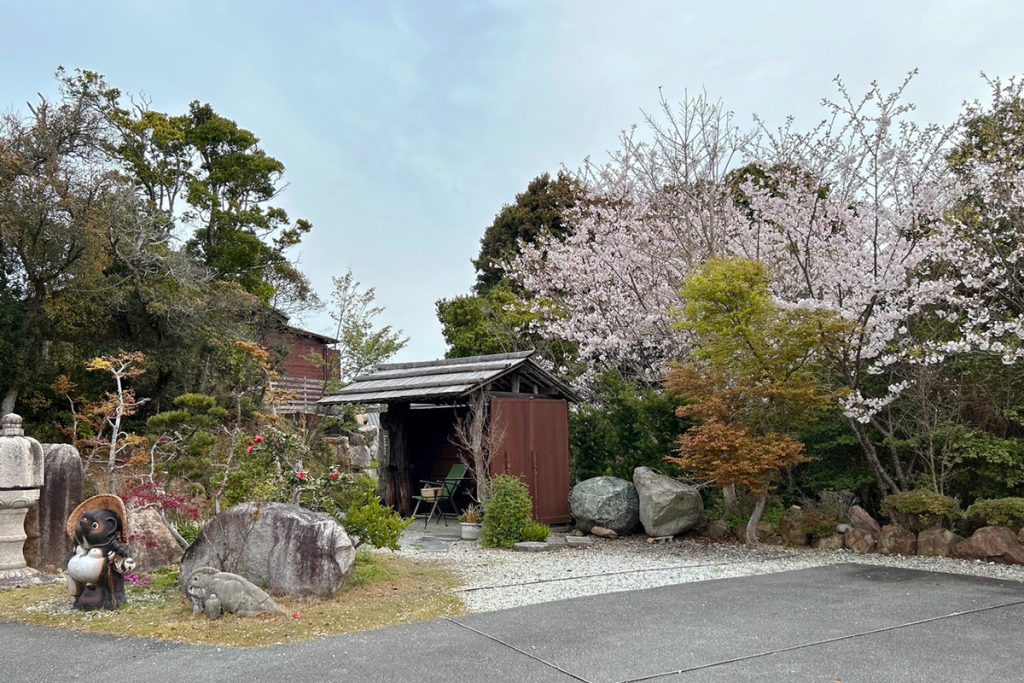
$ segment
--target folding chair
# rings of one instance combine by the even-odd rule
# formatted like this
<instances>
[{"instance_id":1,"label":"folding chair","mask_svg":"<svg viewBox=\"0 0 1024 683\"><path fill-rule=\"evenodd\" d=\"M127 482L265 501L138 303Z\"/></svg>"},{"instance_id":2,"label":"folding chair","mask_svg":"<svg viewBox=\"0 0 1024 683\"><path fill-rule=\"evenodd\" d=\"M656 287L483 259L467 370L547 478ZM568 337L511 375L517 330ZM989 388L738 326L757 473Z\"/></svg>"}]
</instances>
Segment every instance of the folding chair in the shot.
<instances>
[{"instance_id":1,"label":"folding chair","mask_svg":"<svg viewBox=\"0 0 1024 683\"><path fill-rule=\"evenodd\" d=\"M435 496L431 498L420 495L411 496L417 501L412 515L415 517L422 503L433 503L429 513L425 519L425 529L436 511L447 526L447 520L441 503L448 502L452 514L458 516L459 512L455 504L454 497L463 481L467 478L468 470L467 466L461 462L452 465L447 476L440 481L421 480L421 488L432 487L438 489Z\"/></svg>"}]
</instances>

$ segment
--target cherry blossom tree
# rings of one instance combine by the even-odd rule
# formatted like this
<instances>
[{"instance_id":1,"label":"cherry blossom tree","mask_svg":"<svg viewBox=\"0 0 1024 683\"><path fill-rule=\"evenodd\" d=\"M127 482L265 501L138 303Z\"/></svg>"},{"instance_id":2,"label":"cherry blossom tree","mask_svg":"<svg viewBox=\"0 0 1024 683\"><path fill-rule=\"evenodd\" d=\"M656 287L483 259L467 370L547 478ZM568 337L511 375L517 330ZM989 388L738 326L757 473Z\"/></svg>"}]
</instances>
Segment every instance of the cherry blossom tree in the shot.
<instances>
[{"instance_id":1,"label":"cherry blossom tree","mask_svg":"<svg viewBox=\"0 0 1024 683\"><path fill-rule=\"evenodd\" d=\"M677 290L686 274L696 265L721 251L724 230L736 220L736 210L729 198L726 176L741 162L754 134L738 129L729 110L703 93L674 107L662 97L658 114L646 114L646 129L633 128L621 134L619 147L603 165L588 160L577 174L585 195L567 215L568 235L523 247L521 255L509 265L510 276L534 296L544 319L540 330L579 344L580 357L589 362L591 371L579 379L583 389L605 368L621 369L627 376L654 383L663 380L669 360L685 354L685 336L671 326L680 303Z\"/></svg>"},{"instance_id":2,"label":"cherry blossom tree","mask_svg":"<svg viewBox=\"0 0 1024 683\"><path fill-rule=\"evenodd\" d=\"M951 341L933 346L932 353L971 349L999 356L1006 365L1017 364L1024 356L1024 81L1013 79L1009 81L990 80L991 98L987 105L975 101L965 106L961 136L950 162L961 184L962 193L955 210L950 212L950 238L936 262L956 275L957 286L947 299L948 308L940 312L947 321L956 324L959 335Z\"/></svg>"},{"instance_id":3,"label":"cherry blossom tree","mask_svg":"<svg viewBox=\"0 0 1024 683\"><path fill-rule=\"evenodd\" d=\"M894 92L885 92L875 83L862 98L854 98L839 80L839 99L823 103L830 116L809 133L798 132L790 124L776 132L765 131L758 154L764 167L770 169L772 184L747 181L742 189L749 201L752 220L735 223L729 250L766 263L773 273L773 291L780 302L793 307L828 311L851 324L850 330L832 352L836 384L847 390L841 405L883 492L895 492L908 484L899 460L894 458L895 479L883 466L868 430L873 427L886 432L878 414L907 387L907 382L880 383L872 380L900 362L923 360L909 333L915 319L944 300L952 284L945 276L921 277L950 239L944 227L945 213L956 195L946 160L956 126L918 125L909 118L914 107L902 98L910 77Z\"/></svg>"},{"instance_id":4,"label":"cherry blossom tree","mask_svg":"<svg viewBox=\"0 0 1024 683\"><path fill-rule=\"evenodd\" d=\"M673 325L685 304L677 291L688 274L710 257L743 256L766 264L778 306L822 312L845 322L847 332L827 348L831 385L883 493L911 487L914 475L893 452L885 465L876 442L900 436L889 417L904 392L917 380L964 353L994 354L1010 365L1024 357L1024 112L1019 81L994 82L991 103L967 105L961 118L946 125L919 123L905 94L913 73L891 92L874 83L863 96L856 96L837 78L837 97L823 102L824 120L809 129L800 129L792 119L776 130L759 121L753 133L741 132L721 104L700 95L648 117L644 136L635 129L623 134L620 147L603 166L588 162L578 174L587 197L569 215L570 235L559 242L537 243L509 266L513 277L544 304L544 328L576 343L595 371L581 378L584 387L600 369L612 367L657 385L671 360L688 358L692 338Z\"/></svg>"}]
</instances>

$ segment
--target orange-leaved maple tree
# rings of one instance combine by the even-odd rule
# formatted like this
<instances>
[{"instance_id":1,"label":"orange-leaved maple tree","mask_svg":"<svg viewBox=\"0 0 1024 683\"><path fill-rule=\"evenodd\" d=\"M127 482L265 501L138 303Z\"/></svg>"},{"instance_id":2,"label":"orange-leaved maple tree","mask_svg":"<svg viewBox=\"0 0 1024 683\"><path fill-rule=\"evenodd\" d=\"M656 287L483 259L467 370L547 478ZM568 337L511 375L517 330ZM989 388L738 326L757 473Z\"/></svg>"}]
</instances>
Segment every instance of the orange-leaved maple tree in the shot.
<instances>
[{"instance_id":1,"label":"orange-leaved maple tree","mask_svg":"<svg viewBox=\"0 0 1024 683\"><path fill-rule=\"evenodd\" d=\"M779 309L770 297L768 272L762 263L744 259L714 259L687 278L681 293L687 303L680 326L692 333L691 363L672 366L666 388L688 399L676 412L681 417L695 418L699 423L680 436L680 453L666 459L725 488L742 487L753 493L757 502L746 527L746 541L757 543L756 531L770 488L772 475L806 461L803 444L786 433L809 421L812 411L834 400L821 381L820 351L842 326L831 315L816 311Z\"/></svg>"}]
</instances>

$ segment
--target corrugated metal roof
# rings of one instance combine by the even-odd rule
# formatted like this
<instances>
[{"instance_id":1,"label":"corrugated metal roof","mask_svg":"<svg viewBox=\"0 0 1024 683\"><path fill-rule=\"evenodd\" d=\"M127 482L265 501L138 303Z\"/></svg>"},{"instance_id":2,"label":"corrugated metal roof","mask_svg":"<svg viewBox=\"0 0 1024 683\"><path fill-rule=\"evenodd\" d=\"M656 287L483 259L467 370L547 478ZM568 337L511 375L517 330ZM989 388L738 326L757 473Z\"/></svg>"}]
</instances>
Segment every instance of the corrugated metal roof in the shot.
<instances>
[{"instance_id":1,"label":"corrugated metal roof","mask_svg":"<svg viewBox=\"0 0 1024 683\"><path fill-rule=\"evenodd\" d=\"M357 377L344 389L320 400L320 404L366 403L380 403L432 399L449 399L468 394L516 370L529 370L531 375L541 377L570 399L578 399L574 392L531 360L533 350L512 353L418 362L381 365L375 372Z\"/></svg>"}]
</instances>

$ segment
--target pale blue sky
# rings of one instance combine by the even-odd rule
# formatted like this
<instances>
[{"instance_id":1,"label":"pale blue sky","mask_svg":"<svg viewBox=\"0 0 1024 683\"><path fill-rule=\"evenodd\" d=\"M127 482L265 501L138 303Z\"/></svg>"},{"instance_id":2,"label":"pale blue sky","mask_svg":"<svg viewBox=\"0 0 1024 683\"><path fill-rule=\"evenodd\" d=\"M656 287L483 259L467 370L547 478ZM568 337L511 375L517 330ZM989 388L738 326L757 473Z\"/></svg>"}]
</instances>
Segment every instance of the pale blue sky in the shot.
<instances>
[{"instance_id":1,"label":"pale blue sky","mask_svg":"<svg viewBox=\"0 0 1024 683\"><path fill-rule=\"evenodd\" d=\"M445 352L433 302L468 291L474 279L470 259L477 253L479 237L496 212L540 172L576 167L587 154L600 158L615 145L617 133L656 105L660 86L673 101L698 88L724 100L744 124L756 113L775 123L791 112L809 125L819 119L818 101L833 92L831 78L840 73L856 92L875 79L894 87L912 67L921 70L909 92L924 120L950 120L962 101L986 94L979 72L1002 77L1024 72L1024 2L667 2L644 1L480 2L145 2L23 2L0 0L0 107L20 107L37 92L52 93L57 65L98 70L123 91L146 93L157 109L178 113L195 98L257 133L267 151L285 162L289 184L280 201L291 214L315 223L296 256L323 296L329 292L330 277L351 267L362 284L376 287L388 320L412 337L402 361L438 357ZM304 321L308 328L331 334L331 320L313 316Z\"/></svg>"}]
</instances>

